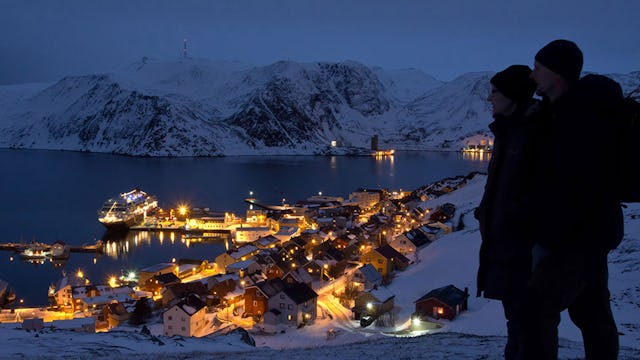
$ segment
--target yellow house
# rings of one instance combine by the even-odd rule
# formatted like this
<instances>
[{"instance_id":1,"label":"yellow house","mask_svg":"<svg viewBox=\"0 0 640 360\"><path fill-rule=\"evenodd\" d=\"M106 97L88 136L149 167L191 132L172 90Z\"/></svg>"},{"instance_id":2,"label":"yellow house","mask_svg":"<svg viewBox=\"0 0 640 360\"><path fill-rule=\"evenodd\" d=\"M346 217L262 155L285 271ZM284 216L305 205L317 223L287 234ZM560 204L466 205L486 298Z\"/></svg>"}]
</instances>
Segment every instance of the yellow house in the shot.
<instances>
[{"instance_id":1,"label":"yellow house","mask_svg":"<svg viewBox=\"0 0 640 360\"><path fill-rule=\"evenodd\" d=\"M384 277L388 276L393 270L403 270L410 264L410 260L389 245L386 245L375 249L362 255L361 259L362 265L370 264Z\"/></svg>"}]
</instances>

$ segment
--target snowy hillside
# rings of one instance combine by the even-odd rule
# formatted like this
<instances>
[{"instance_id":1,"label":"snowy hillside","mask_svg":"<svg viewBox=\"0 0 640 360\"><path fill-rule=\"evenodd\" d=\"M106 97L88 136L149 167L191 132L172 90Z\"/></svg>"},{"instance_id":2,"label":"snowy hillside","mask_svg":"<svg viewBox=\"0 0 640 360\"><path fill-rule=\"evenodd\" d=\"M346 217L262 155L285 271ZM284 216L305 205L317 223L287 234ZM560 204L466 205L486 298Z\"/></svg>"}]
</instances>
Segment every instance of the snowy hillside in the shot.
<instances>
[{"instance_id":1,"label":"snowy hillside","mask_svg":"<svg viewBox=\"0 0 640 360\"><path fill-rule=\"evenodd\" d=\"M445 84L416 69L390 70L368 67L353 61L337 63L301 63L282 61L260 67L250 67L237 62L189 59L167 62L144 59L116 73L66 77L55 83L0 87L0 147L68 150L156 156L206 156L256 154L324 154L333 140L343 147L368 148L372 135L379 135L381 146L402 149L443 148L457 150L475 135L486 135L491 116L486 98L490 73L467 73ZM640 72L615 76L628 88L637 87L640 82Z\"/></svg>"},{"instance_id":2,"label":"snowy hillside","mask_svg":"<svg viewBox=\"0 0 640 360\"><path fill-rule=\"evenodd\" d=\"M15 324L4 324L0 329L0 343L5 355L13 357L49 357L90 358L107 355L115 359L154 359L162 356L176 358L221 359L232 356L236 359L335 359L338 353L340 359L384 358L419 359L429 358L436 359L500 359L506 339L506 329L501 304L497 301L470 296L469 309L452 321L441 321L442 329L422 336L397 329L405 329L416 300L431 289L451 284L462 289L466 287L474 294L480 240L477 221L473 220L472 211L479 203L486 179L485 175L477 175L462 188L427 202L426 206L431 207L447 202L456 204L456 224L462 216L465 228L444 236L419 251L418 261L396 275L387 289L394 294L399 323L396 328L379 328L373 325L365 329L356 326L347 326L336 318L319 318L312 324L299 329L291 328L282 333L269 335L253 329L249 330L256 347L247 345L239 333L199 338L162 337L162 325L157 321L147 324L152 335L142 335L139 328L125 328L121 331L95 334L71 333L60 330L49 330L31 333L16 329ZM640 204L634 204L625 209L625 237L621 245L609 256L610 284L614 317L618 325L621 346L620 359L640 359L640 314L637 303L640 296L640 261L637 255L640 251ZM564 312L559 330L560 340L560 359L575 359L584 357L580 333ZM328 340L326 335L328 329L336 329L337 336Z\"/></svg>"}]
</instances>

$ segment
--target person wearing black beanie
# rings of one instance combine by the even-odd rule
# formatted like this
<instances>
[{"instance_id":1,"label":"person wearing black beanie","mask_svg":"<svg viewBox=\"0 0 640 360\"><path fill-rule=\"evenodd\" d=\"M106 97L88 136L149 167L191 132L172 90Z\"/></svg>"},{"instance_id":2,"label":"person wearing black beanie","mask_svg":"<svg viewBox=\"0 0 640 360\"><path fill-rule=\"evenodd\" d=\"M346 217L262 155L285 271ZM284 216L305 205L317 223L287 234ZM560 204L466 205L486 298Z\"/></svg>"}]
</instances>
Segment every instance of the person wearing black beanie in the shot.
<instances>
[{"instance_id":1,"label":"person wearing black beanie","mask_svg":"<svg viewBox=\"0 0 640 360\"><path fill-rule=\"evenodd\" d=\"M579 79L583 64L583 56L582 52L574 42L568 40L561 39L552 41L539 50L534 59L546 67L553 72L562 76L569 81L575 81Z\"/></svg>"},{"instance_id":2,"label":"person wearing black beanie","mask_svg":"<svg viewBox=\"0 0 640 360\"><path fill-rule=\"evenodd\" d=\"M494 121L488 126L494 136L493 148L488 168L487 181L482 199L474 214L479 223L481 238L480 257L477 279L478 296L502 301L507 325L508 340L504 351L505 359L517 359L523 356L522 342L524 330L525 306L525 287L531 275L531 255L534 239L525 236L529 229L523 226L531 218L535 218L537 214L530 212L527 205L534 186L530 181L529 169L533 136L532 130L537 122L533 115L538 103L532 98L535 90L535 83L530 79L531 69L525 65L512 65L494 75L490 80L491 89L487 99L492 108Z\"/></svg>"},{"instance_id":3,"label":"person wearing black beanie","mask_svg":"<svg viewBox=\"0 0 640 360\"><path fill-rule=\"evenodd\" d=\"M599 99L589 98L586 84L580 77L583 65L583 55L577 44L568 40L560 39L549 42L536 53L531 78L536 82L536 93L543 98L539 113L539 130L536 135L534 156L530 163L534 186L529 206L533 212L555 223L554 230L531 222L529 234L536 240L531 251L532 261L531 278L527 285L524 348L527 359L558 359L558 328L563 310L567 310L572 321L582 333L586 359L617 359L619 347L618 331L611 309L608 281L608 253L619 245L624 233L622 213L618 196L618 130L610 115L600 110L597 105ZM586 156L579 153L585 144L596 138L599 146Z\"/></svg>"},{"instance_id":4,"label":"person wearing black beanie","mask_svg":"<svg viewBox=\"0 0 640 360\"><path fill-rule=\"evenodd\" d=\"M515 110L516 106L528 103L531 99L536 88L536 84L530 77L532 71L527 65L513 65L497 73L490 79L490 83L493 87L488 100L492 105L494 115L498 114L503 115L509 115L505 111L500 108L501 104L496 102L492 95L498 92L511 101L511 111Z\"/></svg>"}]
</instances>

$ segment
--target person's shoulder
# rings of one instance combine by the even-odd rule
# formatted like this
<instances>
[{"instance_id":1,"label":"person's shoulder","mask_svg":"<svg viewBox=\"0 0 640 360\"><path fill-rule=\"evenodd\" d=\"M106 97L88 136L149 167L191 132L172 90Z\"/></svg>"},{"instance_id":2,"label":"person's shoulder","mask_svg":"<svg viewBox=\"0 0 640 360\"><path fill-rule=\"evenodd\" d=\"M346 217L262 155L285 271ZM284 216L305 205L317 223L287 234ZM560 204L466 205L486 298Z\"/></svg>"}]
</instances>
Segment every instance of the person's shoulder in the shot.
<instances>
[{"instance_id":1,"label":"person's shoulder","mask_svg":"<svg viewBox=\"0 0 640 360\"><path fill-rule=\"evenodd\" d=\"M617 106L624 101L624 97L621 85L616 81L611 78L604 75L596 74L587 74L578 81L575 94L579 99L581 103L589 107L599 106L603 106L607 107L612 106Z\"/></svg>"},{"instance_id":2,"label":"person's shoulder","mask_svg":"<svg viewBox=\"0 0 640 360\"><path fill-rule=\"evenodd\" d=\"M545 111L545 108L543 104L540 100L534 98L530 100L525 109L523 114L525 118L529 118L539 116Z\"/></svg>"}]
</instances>

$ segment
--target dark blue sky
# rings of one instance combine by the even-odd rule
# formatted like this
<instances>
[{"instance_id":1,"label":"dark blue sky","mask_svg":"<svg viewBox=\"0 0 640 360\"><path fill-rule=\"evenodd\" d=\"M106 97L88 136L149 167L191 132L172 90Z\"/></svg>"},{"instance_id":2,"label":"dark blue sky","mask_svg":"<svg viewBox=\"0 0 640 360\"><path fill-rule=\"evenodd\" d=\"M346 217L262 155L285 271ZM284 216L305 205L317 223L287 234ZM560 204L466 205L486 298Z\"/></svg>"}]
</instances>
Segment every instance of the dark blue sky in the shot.
<instances>
[{"instance_id":1,"label":"dark blue sky","mask_svg":"<svg viewBox=\"0 0 640 360\"><path fill-rule=\"evenodd\" d=\"M188 38L188 52L191 57L236 60L260 66L284 59L304 62L353 60L386 68L416 67L444 81L470 71L496 71L514 63L531 64L535 51L554 38L566 38L576 41L585 53L585 70L608 73L640 70L640 1L634 0L534 0L530 1L510 0L426 0L422 1L336 0L311 1L301 0L231 0L227 1L119 0L0 0L0 84L58 80L63 75L114 71L145 56L166 60L176 59L180 54L184 37Z\"/></svg>"}]
</instances>

